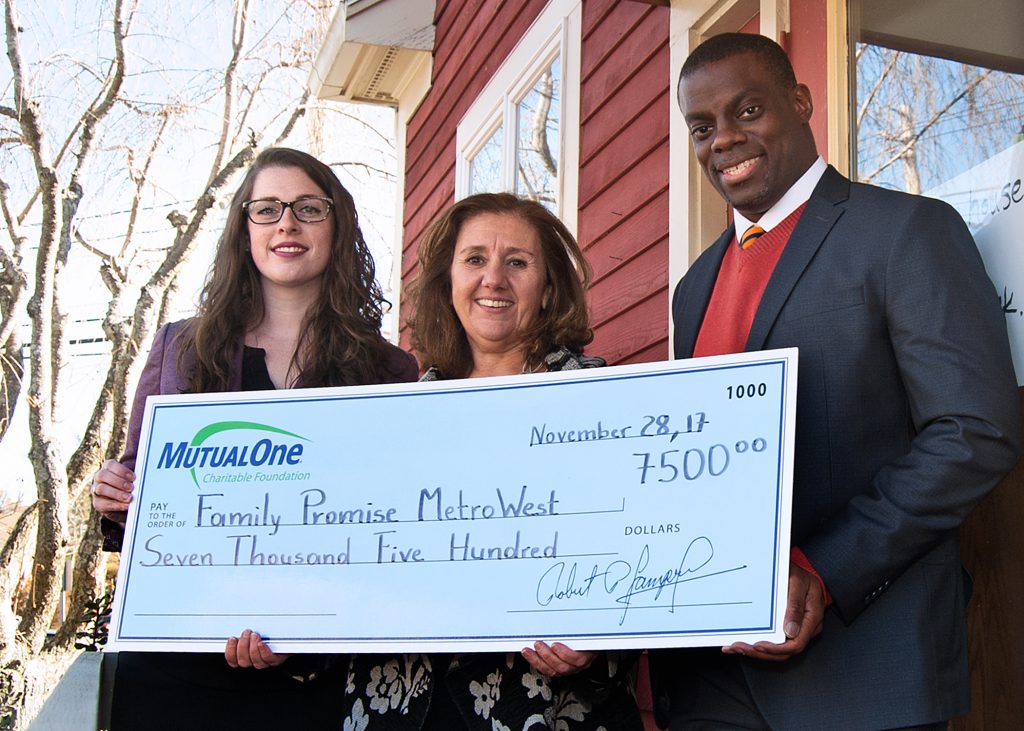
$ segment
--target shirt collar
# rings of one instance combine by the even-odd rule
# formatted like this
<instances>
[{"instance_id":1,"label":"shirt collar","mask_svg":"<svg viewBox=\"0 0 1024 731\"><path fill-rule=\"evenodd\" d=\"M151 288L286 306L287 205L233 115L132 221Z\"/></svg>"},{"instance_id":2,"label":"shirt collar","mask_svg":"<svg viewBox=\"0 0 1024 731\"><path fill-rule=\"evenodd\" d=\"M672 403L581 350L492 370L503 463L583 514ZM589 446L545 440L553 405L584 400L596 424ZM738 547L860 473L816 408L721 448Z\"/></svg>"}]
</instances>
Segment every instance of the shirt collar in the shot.
<instances>
[{"instance_id":1,"label":"shirt collar","mask_svg":"<svg viewBox=\"0 0 1024 731\"><path fill-rule=\"evenodd\" d=\"M767 232L784 220L794 211L808 200L827 167L822 157L818 156L808 169L778 201L755 222L751 221L734 209L735 230L740 234L755 223Z\"/></svg>"}]
</instances>

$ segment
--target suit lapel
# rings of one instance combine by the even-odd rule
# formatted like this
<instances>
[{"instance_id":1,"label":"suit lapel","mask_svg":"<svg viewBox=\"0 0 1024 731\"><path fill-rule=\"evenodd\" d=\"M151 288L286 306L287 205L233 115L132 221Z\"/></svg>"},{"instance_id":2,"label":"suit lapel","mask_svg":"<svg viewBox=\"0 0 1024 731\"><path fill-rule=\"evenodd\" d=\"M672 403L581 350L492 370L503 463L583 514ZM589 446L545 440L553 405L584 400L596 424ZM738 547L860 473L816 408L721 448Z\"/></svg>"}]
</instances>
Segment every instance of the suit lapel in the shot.
<instances>
[{"instance_id":1,"label":"suit lapel","mask_svg":"<svg viewBox=\"0 0 1024 731\"><path fill-rule=\"evenodd\" d=\"M734 238L734 225L730 225L727 229L705 254L709 259L708 266L693 271L693 278L688 282L689 288L684 300L675 304L673 314L676 325L675 340L675 358L692 358L698 334L712 294L727 246L731 244Z\"/></svg>"},{"instance_id":2,"label":"suit lapel","mask_svg":"<svg viewBox=\"0 0 1024 731\"><path fill-rule=\"evenodd\" d=\"M783 307L806 268L845 209L844 203L848 199L850 181L829 166L816 187L781 256L764 292L752 325L745 348L749 352L763 349L768 336Z\"/></svg>"}]
</instances>

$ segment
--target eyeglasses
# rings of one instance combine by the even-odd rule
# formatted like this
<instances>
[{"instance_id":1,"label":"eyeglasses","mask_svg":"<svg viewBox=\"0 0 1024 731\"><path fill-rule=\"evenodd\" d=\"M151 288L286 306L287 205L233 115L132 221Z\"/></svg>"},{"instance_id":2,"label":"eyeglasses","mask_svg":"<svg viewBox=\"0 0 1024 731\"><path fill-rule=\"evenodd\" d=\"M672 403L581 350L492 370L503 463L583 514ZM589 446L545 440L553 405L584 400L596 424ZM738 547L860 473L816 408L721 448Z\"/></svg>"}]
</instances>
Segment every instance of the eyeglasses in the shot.
<instances>
[{"instance_id":1,"label":"eyeglasses","mask_svg":"<svg viewBox=\"0 0 1024 731\"><path fill-rule=\"evenodd\" d=\"M315 196L304 196L293 201L287 202L274 199L257 199L244 202L242 206L250 221L256 224L274 224L282 219L285 208L290 208L295 218L299 221L305 223L314 223L323 221L328 217L333 207L332 201L327 198Z\"/></svg>"}]
</instances>

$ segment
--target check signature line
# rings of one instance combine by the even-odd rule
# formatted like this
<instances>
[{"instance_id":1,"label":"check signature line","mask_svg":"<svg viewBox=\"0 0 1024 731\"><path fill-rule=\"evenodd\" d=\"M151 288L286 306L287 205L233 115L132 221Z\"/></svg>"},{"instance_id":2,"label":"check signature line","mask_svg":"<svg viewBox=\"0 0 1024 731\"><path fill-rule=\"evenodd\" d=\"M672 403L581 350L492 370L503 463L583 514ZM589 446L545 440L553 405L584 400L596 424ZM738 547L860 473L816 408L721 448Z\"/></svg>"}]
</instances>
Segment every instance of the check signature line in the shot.
<instances>
[{"instance_id":1,"label":"check signature line","mask_svg":"<svg viewBox=\"0 0 1024 731\"><path fill-rule=\"evenodd\" d=\"M631 597L653 591L661 593L667 588L694 581L726 574L746 569L747 565L740 566L700 575L692 576L674 581L658 584L634 591L631 591L616 600L618 601L627 600Z\"/></svg>"},{"instance_id":2,"label":"check signature line","mask_svg":"<svg viewBox=\"0 0 1024 731\"><path fill-rule=\"evenodd\" d=\"M655 609L670 610L685 608L753 605L754 601L734 601L730 602L712 602L677 604L673 606L667 606L663 604L643 605L630 605L631 610ZM558 613L571 612L590 612L621 611L622 606L611 606L607 607L570 608L516 609L505 610L508 614L531 613L541 613L554 612Z\"/></svg>"},{"instance_id":3,"label":"check signature line","mask_svg":"<svg viewBox=\"0 0 1024 731\"><path fill-rule=\"evenodd\" d=\"M682 578L672 581L660 580L651 582L647 581L642 582L649 585L639 588L632 588L615 600L622 608L622 614L619 622L620 626L625 622L627 614L633 607L632 601L634 597L654 591L655 593L654 600L658 601L667 589L670 597L668 608L671 614L675 612L677 605L675 599L677 590L680 585L696 580L708 578L746 569L746 565L735 567L715 572ZM637 586L635 577L632 586ZM677 576L681 574L676 571Z\"/></svg>"}]
</instances>

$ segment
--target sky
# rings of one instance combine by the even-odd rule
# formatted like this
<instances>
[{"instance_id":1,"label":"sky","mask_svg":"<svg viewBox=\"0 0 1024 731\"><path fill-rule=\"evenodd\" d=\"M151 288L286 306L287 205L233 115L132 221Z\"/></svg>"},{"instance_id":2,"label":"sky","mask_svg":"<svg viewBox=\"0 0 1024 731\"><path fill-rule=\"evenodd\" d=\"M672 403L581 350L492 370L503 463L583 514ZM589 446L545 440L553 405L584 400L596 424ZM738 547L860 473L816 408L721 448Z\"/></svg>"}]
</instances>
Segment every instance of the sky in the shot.
<instances>
[{"instance_id":1,"label":"sky","mask_svg":"<svg viewBox=\"0 0 1024 731\"><path fill-rule=\"evenodd\" d=\"M141 0L126 47L127 73L124 89L131 106L119 106L105 119L97 137L96 153L85 177L85 192L78 219L81 234L95 247L115 254L121 245L133 189L126 172L130 162L138 166L161 119L155 112L170 103L179 105L147 177L149 185L139 215L131 272L141 285L174 235L165 218L173 209L188 214L206 179L222 111L223 67L230 55L232 4L223 0ZM98 91L98 82L112 58L111 3L106 0L16 0L22 49L30 92L41 103L52 154L64 140L70 121ZM320 148L309 137L309 124L302 123L285 144L310 151L329 163L353 163L334 168L355 198L363 232L376 258L378 280L385 289L391 281L394 199L394 111L383 107L333 105L321 117ZM251 79L279 59L296 66L270 77L260 90L243 127L270 130L264 144L271 140L308 80L309 63L295 64L297 36L316 27L307 3L253 0L246 31L247 46L258 49L239 65L239 74ZM69 336L75 341L65 378L68 396L62 400L62 433L69 456L81 432L109 359L99 324L109 304L109 293L98 277L97 258L80 247L71 250L65 305L70 315ZM15 425L0 444L0 459L8 479L0 482L0 496L31 499L35 489L27 458L28 440L24 408L18 408ZM181 278L180 293L172 308L174 318L191 315L212 255L224 211L216 210ZM26 152L8 144L0 146L0 168L14 198L23 202L35 183ZM4 105L13 106L11 70L5 57L0 63L0 87ZM24 233L31 239L37 234L38 206L25 218ZM367 172L366 166L388 170L392 177ZM127 312L134 306L134 297L126 298ZM9 137L10 126L0 131L0 137Z\"/></svg>"}]
</instances>

